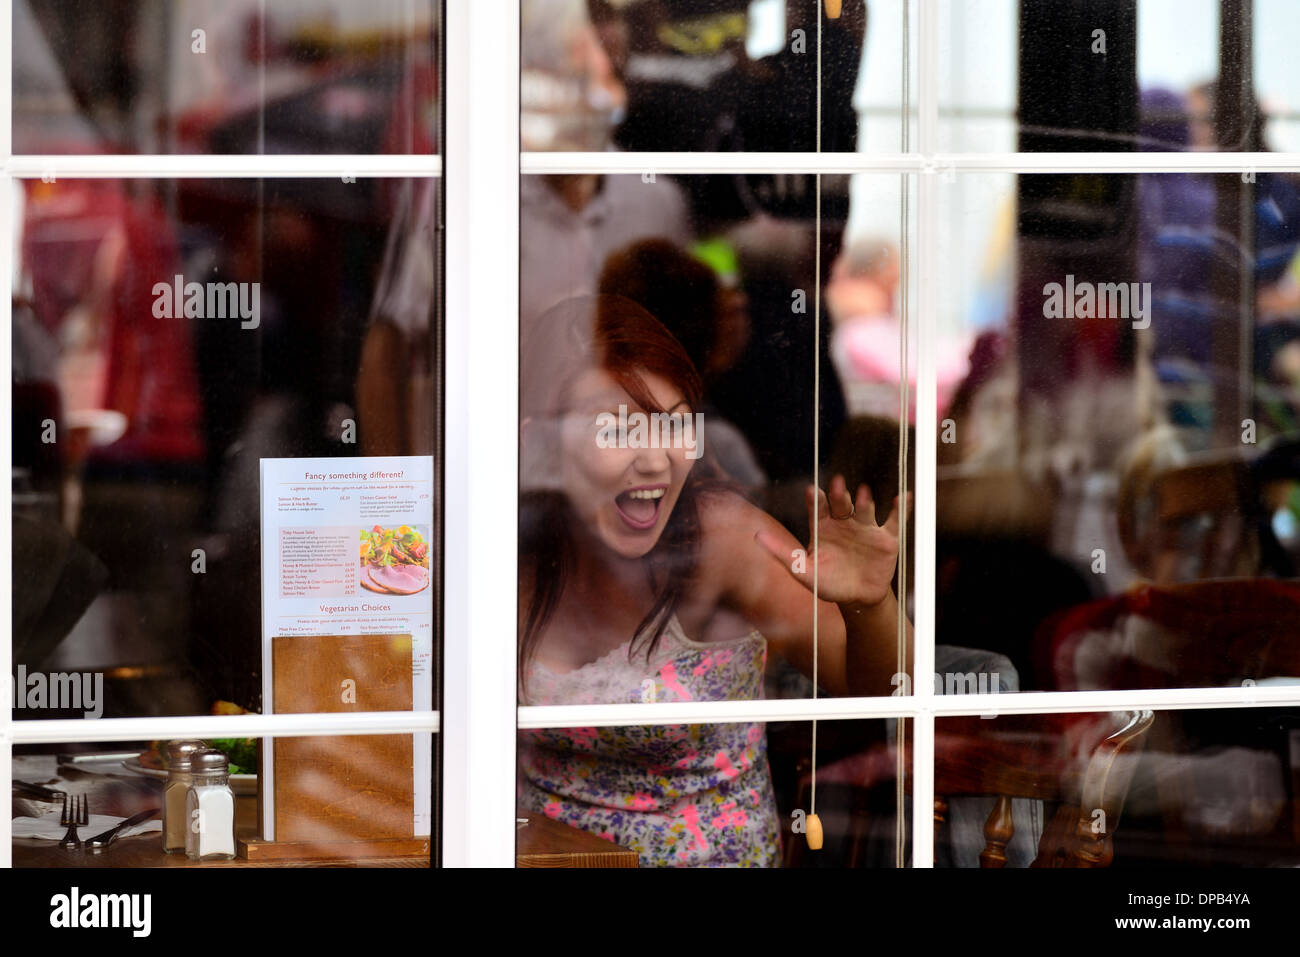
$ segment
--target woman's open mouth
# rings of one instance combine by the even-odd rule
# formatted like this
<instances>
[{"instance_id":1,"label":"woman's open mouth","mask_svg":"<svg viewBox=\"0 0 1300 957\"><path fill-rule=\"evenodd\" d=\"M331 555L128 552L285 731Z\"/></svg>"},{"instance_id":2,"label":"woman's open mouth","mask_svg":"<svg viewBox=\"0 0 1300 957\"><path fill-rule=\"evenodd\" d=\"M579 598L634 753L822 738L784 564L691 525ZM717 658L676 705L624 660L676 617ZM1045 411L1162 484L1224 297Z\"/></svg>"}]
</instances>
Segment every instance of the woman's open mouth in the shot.
<instances>
[{"instance_id":1,"label":"woman's open mouth","mask_svg":"<svg viewBox=\"0 0 1300 957\"><path fill-rule=\"evenodd\" d=\"M659 509L667 491L667 485L657 485L634 488L619 494L614 501L616 510L627 525L636 530L647 530L652 528L658 523Z\"/></svg>"}]
</instances>

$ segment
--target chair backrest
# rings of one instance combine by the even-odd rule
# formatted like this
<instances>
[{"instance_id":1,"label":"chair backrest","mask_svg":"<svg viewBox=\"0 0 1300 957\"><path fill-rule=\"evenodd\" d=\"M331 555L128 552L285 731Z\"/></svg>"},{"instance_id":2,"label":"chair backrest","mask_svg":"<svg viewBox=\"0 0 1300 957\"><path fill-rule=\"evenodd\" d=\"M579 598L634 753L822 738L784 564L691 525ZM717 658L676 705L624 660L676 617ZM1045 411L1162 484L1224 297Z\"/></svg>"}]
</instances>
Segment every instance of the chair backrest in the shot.
<instances>
[{"instance_id":1,"label":"chair backrest","mask_svg":"<svg viewBox=\"0 0 1300 957\"><path fill-rule=\"evenodd\" d=\"M1046 623L1037 641L1040 659L1050 662L1055 690L1109 690L1159 688L1222 687L1250 679L1300 676L1300 583L1269 579L1229 579L1162 586L1142 585L1117 596L1083 605Z\"/></svg>"},{"instance_id":2,"label":"chair backrest","mask_svg":"<svg viewBox=\"0 0 1300 957\"><path fill-rule=\"evenodd\" d=\"M1107 715L1006 715L990 723L977 718L945 718L935 743L935 830L945 826L951 797L993 796L996 800L984 826L985 846L979 857L982 868L1006 867L1006 849L1016 829L1011 803L1017 798L1061 803L1056 816L1039 841L1034 867L1106 867L1113 857L1113 841L1138 758L1154 719L1151 710ZM818 780L825 787L847 788L851 796L849 862L861 859L868 832L859 821L871 814L869 792L893 780L898 765L892 745L883 743L824 769ZM800 866L805 844L797 835L787 835L785 866ZM796 804L805 807L810 784L805 764L800 775ZM903 762L910 767L910 753Z\"/></svg>"},{"instance_id":3,"label":"chair backrest","mask_svg":"<svg viewBox=\"0 0 1300 957\"><path fill-rule=\"evenodd\" d=\"M1149 710L1127 712L1127 719L1121 727L1102 739L1091 753L1081 782L1079 807L1066 806L1062 810L1074 815L1073 829L1048 827L1039 846L1039 855L1031 867L1108 867L1113 858L1113 839L1136 767L1138 757L1154 720L1154 713ZM1056 818L1064 825L1069 819L1066 812Z\"/></svg>"},{"instance_id":4,"label":"chair backrest","mask_svg":"<svg viewBox=\"0 0 1300 957\"><path fill-rule=\"evenodd\" d=\"M1127 557L1143 576L1159 584L1257 574L1259 565L1259 544L1252 521L1253 495L1245 452L1233 451L1197 457L1194 461L1158 470L1146 476L1125 474L1116 514L1120 535Z\"/></svg>"},{"instance_id":5,"label":"chair backrest","mask_svg":"<svg viewBox=\"0 0 1300 957\"><path fill-rule=\"evenodd\" d=\"M1115 719L1090 715L1083 723L1073 716L1009 716L987 730L963 722L964 734L944 735L936 745L935 792L935 827L943 826L949 799L959 796L993 795L996 799L983 828L986 844L978 859L982 868L1001 868L1007 865L1006 849L1017 827L1013 814L1013 799L1024 798L1060 802L1058 811L1040 839L1033 867L1107 867L1113 856L1113 841L1140 751L1155 717L1151 711L1121 712L1117 728Z\"/></svg>"}]
</instances>

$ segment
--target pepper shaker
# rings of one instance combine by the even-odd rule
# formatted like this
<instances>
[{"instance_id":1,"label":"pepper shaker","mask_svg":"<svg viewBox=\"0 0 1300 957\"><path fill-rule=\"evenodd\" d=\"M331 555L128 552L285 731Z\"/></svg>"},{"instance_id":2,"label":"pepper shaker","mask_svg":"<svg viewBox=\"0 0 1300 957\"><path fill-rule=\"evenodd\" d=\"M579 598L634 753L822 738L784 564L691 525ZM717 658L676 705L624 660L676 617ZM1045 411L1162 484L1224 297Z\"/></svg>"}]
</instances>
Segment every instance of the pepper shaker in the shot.
<instances>
[{"instance_id":1,"label":"pepper shaker","mask_svg":"<svg viewBox=\"0 0 1300 957\"><path fill-rule=\"evenodd\" d=\"M186 795L190 785L191 754L207 747L201 740L176 740L168 743L168 778L164 789L163 812L163 837L164 851L168 853L184 853L186 849L186 824L185 807Z\"/></svg>"}]
</instances>

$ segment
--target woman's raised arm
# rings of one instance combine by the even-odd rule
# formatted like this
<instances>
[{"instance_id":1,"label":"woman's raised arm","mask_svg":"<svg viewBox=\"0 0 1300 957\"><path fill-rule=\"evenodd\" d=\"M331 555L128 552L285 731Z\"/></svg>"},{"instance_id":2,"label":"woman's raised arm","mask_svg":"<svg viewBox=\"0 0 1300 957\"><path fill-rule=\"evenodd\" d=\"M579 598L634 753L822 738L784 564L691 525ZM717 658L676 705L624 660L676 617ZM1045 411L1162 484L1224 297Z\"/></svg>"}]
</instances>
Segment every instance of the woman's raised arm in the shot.
<instances>
[{"instance_id":1,"label":"woman's raised arm","mask_svg":"<svg viewBox=\"0 0 1300 957\"><path fill-rule=\"evenodd\" d=\"M813 570L817 569L818 602L817 683L832 695L886 696L894 692L893 676L897 671L898 605L891 587L898 549L898 503L884 525L878 525L869 491L863 485L854 504L840 475L831 482L831 498L809 487L810 524L818 528L818 548L804 547L770 516L741 499L730 497L705 511L704 542L709 565L720 570L723 582L719 601L743 616L767 638L773 649L810 677L813 673ZM912 661L910 622L905 628L908 671Z\"/></svg>"}]
</instances>

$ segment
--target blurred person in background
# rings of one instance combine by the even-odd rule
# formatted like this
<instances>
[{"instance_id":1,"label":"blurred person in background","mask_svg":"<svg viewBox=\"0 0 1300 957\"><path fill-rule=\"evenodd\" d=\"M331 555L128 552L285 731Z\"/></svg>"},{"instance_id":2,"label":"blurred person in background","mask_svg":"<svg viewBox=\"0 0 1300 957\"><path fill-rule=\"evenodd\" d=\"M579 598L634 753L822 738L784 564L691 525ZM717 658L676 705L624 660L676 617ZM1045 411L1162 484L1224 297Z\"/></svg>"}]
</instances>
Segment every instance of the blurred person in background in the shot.
<instances>
[{"instance_id":1,"label":"blurred person in background","mask_svg":"<svg viewBox=\"0 0 1300 957\"><path fill-rule=\"evenodd\" d=\"M819 6L790 0L781 7L780 47L765 56L751 57L747 49L752 29L748 0L588 0L609 60L627 90L626 112L613 136L617 146L630 151L812 151L817 148L818 40L821 44L821 150L847 152L856 150L859 120L852 103L862 57L868 9L860 0L845 3L840 19L823 19L818 33ZM689 196L693 224L702 241L729 250L749 303L751 334L747 350L711 390L711 400L746 436L765 474L779 486L771 505L796 536L804 534L801 489L812 473L814 426L819 424L826 451L845 420L845 403L838 377L824 374L815 400L811 371L817 354L829 366L828 338L815 334L811 282L824 281L848 215L847 177L822 177L821 234L814 237L814 177L804 174L707 174L676 177ZM822 243L822 276L814 276L814 246ZM803 290L808 308L792 309L792 290Z\"/></svg>"},{"instance_id":2,"label":"blurred person in background","mask_svg":"<svg viewBox=\"0 0 1300 957\"><path fill-rule=\"evenodd\" d=\"M867 414L897 419L899 411L900 326L897 299L902 264L895 245L887 240L867 239L853 242L834 261L825 299L832 326L831 356L844 387L849 412L854 415ZM937 340L938 414L943 417L955 390L967 372L966 354L969 345L964 337L948 335ZM913 348L909 352L909 421L915 422L917 356Z\"/></svg>"},{"instance_id":3,"label":"blurred person in background","mask_svg":"<svg viewBox=\"0 0 1300 957\"><path fill-rule=\"evenodd\" d=\"M533 320L554 304L570 296L594 292L601 269L610 253L642 238L662 237L684 247L691 238L688 210L681 189L669 179L648 172L644 175L561 174L521 177L520 264L521 329L527 330ZM622 114L626 96L588 14L584 0L528 0L522 8L523 30L521 101L521 146L524 151L602 151L613 148L611 135Z\"/></svg>"},{"instance_id":4,"label":"blurred person in background","mask_svg":"<svg viewBox=\"0 0 1300 957\"><path fill-rule=\"evenodd\" d=\"M1138 261L1142 279L1154 283L1151 359L1160 382L1170 389L1169 415L1176 426L1207 434L1213 412L1200 397L1216 378L1235 377L1238 370L1216 367L1213 331L1217 324L1239 322L1236 303L1226 303L1216 284L1216 263L1250 263L1256 295L1255 348L1257 366L1267 377L1275 354L1300 331L1300 304L1289 269L1300 252L1300 188L1292 174L1263 171L1253 174L1253 248L1244 248L1235 237L1224 235L1219 220L1222 174L1144 174L1138 177L1139 211ZM1146 149L1267 151L1264 112L1252 100L1241 143L1221 143L1215 113L1219 84L1211 82L1199 85L1185 95L1160 88L1142 92L1142 141ZM1202 445L1207 439L1188 435L1187 440ZM1266 410L1265 419L1278 419L1276 412Z\"/></svg>"}]
</instances>

